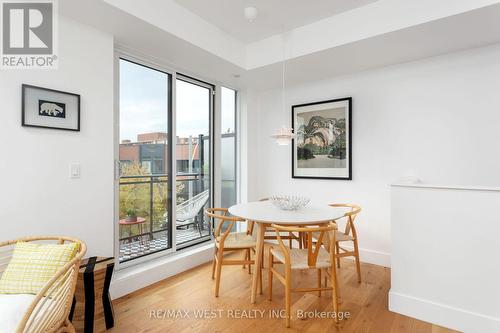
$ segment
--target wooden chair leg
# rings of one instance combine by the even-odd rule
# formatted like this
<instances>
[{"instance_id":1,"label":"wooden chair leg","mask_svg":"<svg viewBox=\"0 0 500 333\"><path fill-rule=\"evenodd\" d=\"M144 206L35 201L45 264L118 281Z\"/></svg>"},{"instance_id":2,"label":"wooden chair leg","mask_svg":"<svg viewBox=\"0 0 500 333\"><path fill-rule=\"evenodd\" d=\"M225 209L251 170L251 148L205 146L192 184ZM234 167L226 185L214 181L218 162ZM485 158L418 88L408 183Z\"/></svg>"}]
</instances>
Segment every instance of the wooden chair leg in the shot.
<instances>
[{"instance_id":1,"label":"wooden chair leg","mask_svg":"<svg viewBox=\"0 0 500 333\"><path fill-rule=\"evenodd\" d=\"M290 327L291 315L291 279L290 274L288 271L285 276L285 282L286 280L285 287L285 299L286 319L286 327L288 328Z\"/></svg>"},{"instance_id":2,"label":"wooden chair leg","mask_svg":"<svg viewBox=\"0 0 500 333\"><path fill-rule=\"evenodd\" d=\"M244 259L242 260L249 260L248 257L248 252L246 251L244 251ZM246 264L243 264L242 267L242 269L245 269L246 268Z\"/></svg>"},{"instance_id":3,"label":"wooden chair leg","mask_svg":"<svg viewBox=\"0 0 500 333\"><path fill-rule=\"evenodd\" d=\"M261 263L259 272L259 286L258 284L259 290L259 294L261 295L265 293L262 290L262 271L264 268L264 254L266 251L266 249L264 245L263 244L260 262ZM257 273L257 271L254 272Z\"/></svg>"},{"instance_id":4,"label":"wooden chair leg","mask_svg":"<svg viewBox=\"0 0 500 333\"><path fill-rule=\"evenodd\" d=\"M353 244L354 242L354 249L356 265L358 279L358 283L361 283L361 273L360 264L359 251L357 239L354 239Z\"/></svg>"},{"instance_id":5,"label":"wooden chair leg","mask_svg":"<svg viewBox=\"0 0 500 333\"><path fill-rule=\"evenodd\" d=\"M263 247L263 249L261 253L261 269L263 269L265 267L264 260L265 247Z\"/></svg>"},{"instance_id":6,"label":"wooden chair leg","mask_svg":"<svg viewBox=\"0 0 500 333\"><path fill-rule=\"evenodd\" d=\"M340 247L338 241L335 246L336 246L336 253L339 254L340 254ZM340 257L337 257L337 267L340 268Z\"/></svg>"},{"instance_id":7,"label":"wooden chair leg","mask_svg":"<svg viewBox=\"0 0 500 333\"><path fill-rule=\"evenodd\" d=\"M289 248L292 249L293 247L292 240L293 242L292 236L293 238L293 233L291 232L289 232Z\"/></svg>"},{"instance_id":8,"label":"wooden chair leg","mask_svg":"<svg viewBox=\"0 0 500 333\"><path fill-rule=\"evenodd\" d=\"M337 305L341 303L341 292L339 288L339 284L337 268L336 269L335 265L332 265L334 276L333 274L330 280L332 284L332 287L336 288L335 289L335 293L337 301Z\"/></svg>"},{"instance_id":9,"label":"wooden chair leg","mask_svg":"<svg viewBox=\"0 0 500 333\"><path fill-rule=\"evenodd\" d=\"M259 275L259 291L260 295L263 295L263 284L262 273L262 269L260 269L258 273Z\"/></svg>"},{"instance_id":10,"label":"wooden chair leg","mask_svg":"<svg viewBox=\"0 0 500 333\"><path fill-rule=\"evenodd\" d=\"M321 269L317 269L317 287L319 288L323 287L321 285L322 281L321 276ZM321 297L321 290L318 290L318 297Z\"/></svg>"},{"instance_id":11,"label":"wooden chair leg","mask_svg":"<svg viewBox=\"0 0 500 333\"><path fill-rule=\"evenodd\" d=\"M223 257L223 249L219 249L218 251L217 258L216 277L215 296L217 297L219 296L219 292L221 276L221 272Z\"/></svg>"},{"instance_id":12,"label":"wooden chair leg","mask_svg":"<svg viewBox=\"0 0 500 333\"><path fill-rule=\"evenodd\" d=\"M338 287L336 275L336 269L334 264L332 264L331 267L331 277L330 275L332 290L332 303L335 314L335 322L338 323Z\"/></svg>"},{"instance_id":13,"label":"wooden chair leg","mask_svg":"<svg viewBox=\"0 0 500 333\"><path fill-rule=\"evenodd\" d=\"M251 258L251 250L249 249L246 250L247 256L246 254L247 260L249 260L250 262ZM251 264L248 264L248 274L251 274Z\"/></svg>"},{"instance_id":14,"label":"wooden chair leg","mask_svg":"<svg viewBox=\"0 0 500 333\"><path fill-rule=\"evenodd\" d=\"M212 267L212 281L215 277L216 263L217 250L217 247L215 245L214 249L214 253Z\"/></svg>"},{"instance_id":15,"label":"wooden chair leg","mask_svg":"<svg viewBox=\"0 0 500 333\"><path fill-rule=\"evenodd\" d=\"M270 248L269 253L269 257L268 264L269 262L268 269L268 283L269 295L268 300L271 301L272 301L272 297L273 279L273 271L272 273L273 265L273 261L274 259Z\"/></svg>"},{"instance_id":16,"label":"wooden chair leg","mask_svg":"<svg viewBox=\"0 0 500 333\"><path fill-rule=\"evenodd\" d=\"M299 245L299 249L303 249L303 236L301 232L298 233L299 240L298 238Z\"/></svg>"}]
</instances>

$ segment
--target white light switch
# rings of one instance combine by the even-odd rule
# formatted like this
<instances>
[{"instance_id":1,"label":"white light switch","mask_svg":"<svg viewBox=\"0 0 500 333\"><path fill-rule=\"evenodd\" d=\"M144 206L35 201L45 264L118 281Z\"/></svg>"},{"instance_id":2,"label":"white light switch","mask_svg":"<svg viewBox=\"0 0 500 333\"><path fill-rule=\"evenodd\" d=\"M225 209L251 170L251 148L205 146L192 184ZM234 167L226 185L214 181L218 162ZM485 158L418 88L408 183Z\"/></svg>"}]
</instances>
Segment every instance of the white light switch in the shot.
<instances>
[{"instance_id":1,"label":"white light switch","mask_svg":"<svg viewBox=\"0 0 500 333\"><path fill-rule=\"evenodd\" d=\"M70 165L70 177L71 179L75 179L80 178L81 174L81 171L80 164L76 163Z\"/></svg>"}]
</instances>

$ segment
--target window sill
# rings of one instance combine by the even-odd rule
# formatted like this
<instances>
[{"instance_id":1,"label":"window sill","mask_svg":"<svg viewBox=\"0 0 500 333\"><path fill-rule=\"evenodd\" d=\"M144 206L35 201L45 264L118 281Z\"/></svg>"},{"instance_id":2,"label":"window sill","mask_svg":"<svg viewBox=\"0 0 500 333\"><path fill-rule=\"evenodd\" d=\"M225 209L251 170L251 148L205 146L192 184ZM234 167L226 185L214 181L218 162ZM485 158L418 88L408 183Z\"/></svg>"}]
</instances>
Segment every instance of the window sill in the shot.
<instances>
[{"instance_id":1,"label":"window sill","mask_svg":"<svg viewBox=\"0 0 500 333\"><path fill-rule=\"evenodd\" d=\"M213 242L207 242L198 246L186 248L185 250L160 258L128 267L116 272L110 287L111 298L115 299L123 296L180 273L205 263L212 259L213 251Z\"/></svg>"}]
</instances>

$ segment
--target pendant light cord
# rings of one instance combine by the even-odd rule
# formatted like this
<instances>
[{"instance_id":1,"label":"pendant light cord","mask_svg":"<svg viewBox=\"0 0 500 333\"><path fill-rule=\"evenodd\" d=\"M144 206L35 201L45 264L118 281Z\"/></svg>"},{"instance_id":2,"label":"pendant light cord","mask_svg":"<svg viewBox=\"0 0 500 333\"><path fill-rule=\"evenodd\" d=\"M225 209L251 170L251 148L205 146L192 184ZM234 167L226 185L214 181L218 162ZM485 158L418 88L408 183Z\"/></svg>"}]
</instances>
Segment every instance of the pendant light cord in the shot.
<instances>
[{"instance_id":1,"label":"pendant light cord","mask_svg":"<svg viewBox=\"0 0 500 333\"><path fill-rule=\"evenodd\" d=\"M286 109L285 102L286 104L285 93L285 74L286 66L285 68L286 56L286 46L285 33L284 31L282 40L283 44L283 52L282 71L282 111L285 117L286 117Z\"/></svg>"}]
</instances>

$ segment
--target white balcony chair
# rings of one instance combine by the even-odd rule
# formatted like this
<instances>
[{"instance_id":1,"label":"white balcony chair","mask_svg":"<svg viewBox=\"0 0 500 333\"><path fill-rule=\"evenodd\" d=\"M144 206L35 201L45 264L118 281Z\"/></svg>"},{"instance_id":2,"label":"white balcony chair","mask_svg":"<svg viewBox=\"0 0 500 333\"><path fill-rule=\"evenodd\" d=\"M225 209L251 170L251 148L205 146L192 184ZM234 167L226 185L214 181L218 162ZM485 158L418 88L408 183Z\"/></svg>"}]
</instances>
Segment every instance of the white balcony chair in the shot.
<instances>
[{"instance_id":1,"label":"white balcony chair","mask_svg":"<svg viewBox=\"0 0 500 333\"><path fill-rule=\"evenodd\" d=\"M208 201L209 199L209 190L206 190L177 205L176 216L176 228L185 227L192 225L196 225L199 231L201 237L201 221L197 223L196 218L200 213Z\"/></svg>"}]
</instances>

